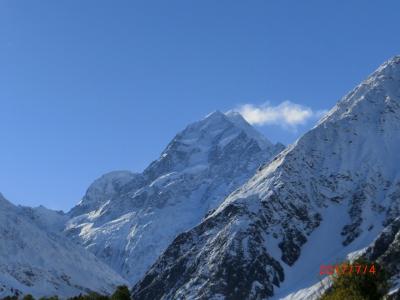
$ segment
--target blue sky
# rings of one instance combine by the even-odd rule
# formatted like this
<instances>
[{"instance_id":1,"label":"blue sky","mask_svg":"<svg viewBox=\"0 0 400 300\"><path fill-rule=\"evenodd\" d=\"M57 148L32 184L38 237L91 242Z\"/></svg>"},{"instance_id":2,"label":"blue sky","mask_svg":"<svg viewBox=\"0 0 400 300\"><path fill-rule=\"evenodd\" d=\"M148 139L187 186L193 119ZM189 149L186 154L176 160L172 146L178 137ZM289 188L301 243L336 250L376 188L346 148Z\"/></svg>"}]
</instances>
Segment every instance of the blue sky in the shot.
<instances>
[{"instance_id":1,"label":"blue sky","mask_svg":"<svg viewBox=\"0 0 400 300\"><path fill-rule=\"evenodd\" d=\"M246 109L249 117L270 140L288 144L313 125L320 112L327 109L389 57L400 53L399 22L400 1L284 1L88 1L25 1L1 0L0 6L0 191L14 203L35 206L41 204L51 208L67 210L79 201L88 186L95 178L108 171L122 169L140 171L156 158L174 135L188 124L215 110ZM301 116L294 121L285 111Z\"/></svg>"}]
</instances>

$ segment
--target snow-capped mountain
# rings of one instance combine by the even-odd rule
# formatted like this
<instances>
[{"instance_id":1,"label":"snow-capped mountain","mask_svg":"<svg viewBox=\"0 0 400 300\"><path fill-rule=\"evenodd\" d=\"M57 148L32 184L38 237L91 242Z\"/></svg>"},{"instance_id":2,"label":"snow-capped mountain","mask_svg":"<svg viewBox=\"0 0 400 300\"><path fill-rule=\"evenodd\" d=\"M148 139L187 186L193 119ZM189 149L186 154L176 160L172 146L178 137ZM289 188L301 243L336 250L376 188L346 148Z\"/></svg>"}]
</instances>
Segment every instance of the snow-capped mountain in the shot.
<instances>
[{"instance_id":1,"label":"snow-capped mountain","mask_svg":"<svg viewBox=\"0 0 400 300\"><path fill-rule=\"evenodd\" d=\"M346 258L347 254L370 245L383 229L400 215L400 56L389 60L346 96L311 130L258 171L248 182L228 196L217 209L191 230L180 234L160 257L133 290L133 299L250 299L283 298L318 281L320 265L334 264Z\"/></svg>"},{"instance_id":2,"label":"snow-capped mountain","mask_svg":"<svg viewBox=\"0 0 400 300\"><path fill-rule=\"evenodd\" d=\"M66 231L69 236L73 238L133 283L140 279L159 256L178 234L198 224L209 211L218 207L223 199L252 176L259 167L284 148L281 144L273 145L245 121L240 114L232 112L225 114L217 111L192 124L175 136L158 159L152 163L140 174L123 171L109 173L96 180L90 187L80 203L70 211Z\"/></svg>"},{"instance_id":3,"label":"snow-capped mountain","mask_svg":"<svg viewBox=\"0 0 400 300\"><path fill-rule=\"evenodd\" d=\"M35 209L18 207L11 204L0 193L0 298L9 295L30 293L35 296L48 296L57 295L63 298L91 291L96 291L102 293L112 293L117 285L126 284L126 281L110 268L93 255L58 233L65 220L65 215L42 208Z\"/></svg>"}]
</instances>

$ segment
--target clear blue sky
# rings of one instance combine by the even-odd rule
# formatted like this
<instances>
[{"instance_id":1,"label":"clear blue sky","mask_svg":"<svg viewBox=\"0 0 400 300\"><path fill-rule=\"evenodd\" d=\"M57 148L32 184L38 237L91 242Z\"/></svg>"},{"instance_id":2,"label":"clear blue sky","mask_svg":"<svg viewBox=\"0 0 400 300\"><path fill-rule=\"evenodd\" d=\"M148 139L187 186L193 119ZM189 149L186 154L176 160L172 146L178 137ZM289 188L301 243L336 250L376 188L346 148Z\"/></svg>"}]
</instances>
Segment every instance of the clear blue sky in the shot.
<instances>
[{"instance_id":1,"label":"clear blue sky","mask_svg":"<svg viewBox=\"0 0 400 300\"><path fill-rule=\"evenodd\" d=\"M314 111L330 108L341 97L386 59L400 52L399 21L400 1L296 1L102 1L98 0L40 1L1 0L0 8L0 191L14 203L35 206L41 204L51 208L67 210L79 201L88 186L95 178L108 171L122 169L140 171L156 158L177 131L214 110L226 111L244 104L276 106L286 100L308 107ZM315 122L310 120L296 129L275 125L257 126L272 141L292 142Z\"/></svg>"}]
</instances>

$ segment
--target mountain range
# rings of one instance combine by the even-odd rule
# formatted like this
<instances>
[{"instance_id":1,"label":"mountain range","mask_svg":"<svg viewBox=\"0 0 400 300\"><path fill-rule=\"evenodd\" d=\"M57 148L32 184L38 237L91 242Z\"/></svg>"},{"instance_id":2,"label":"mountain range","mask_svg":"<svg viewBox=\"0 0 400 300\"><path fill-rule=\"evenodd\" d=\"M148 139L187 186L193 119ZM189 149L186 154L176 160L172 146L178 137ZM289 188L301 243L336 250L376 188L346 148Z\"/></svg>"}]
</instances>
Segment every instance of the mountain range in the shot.
<instances>
[{"instance_id":1,"label":"mountain range","mask_svg":"<svg viewBox=\"0 0 400 300\"><path fill-rule=\"evenodd\" d=\"M319 122L292 145L272 144L235 112L222 113L217 111L190 125L176 135L159 157L142 172L116 171L104 175L91 185L80 202L69 213L55 212L42 208L17 207L0 197L0 270L0 296L16 293L30 293L37 295L57 294L65 297L92 290L107 294L118 284L130 284L134 299L316 299L323 290L319 270L321 265L334 264L348 258L362 256L381 262L392 276L392 293L396 293L400 283L399 247L400 183L400 55L386 62L334 106Z\"/></svg>"},{"instance_id":2,"label":"mountain range","mask_svg":"<svg viewBox=\"0 0 400 300\"><path fill-rule=\"evenodd\" d=\"M259 299L288 297L291 293L317 283L319 266L323 264L333 264L346 258L347 254L366 247L373 242L384 226L390 224L400 213L400 164L400 57L395 57L382 66L346 96L312 129L259 170L251 179L225 199L219 207L196 227L179 235L134 288L134 298L143 299Z\"/></svg>"},{"instance_id":3,"label":"mountain range","mask_svg":"<svg viewBox=\"0 0 400 300\"><path fill-rule=\"evenodd\" d=\"M163 152L159 159L150 164L140 175L129 172L113 172L105 175L91 185L82 200L69 214L71 219L67 222L66 233L75 240L104 261L133 284L142 277L147 270L178 234L196 225L209 211L217 208L221 201L253 175L257 168L283 149L283 145L274 145L256 131L238 114L233 112L226 114L217 111L209 115L202 120L192 124L176 135Z\"/></svg>"}]
</instances>

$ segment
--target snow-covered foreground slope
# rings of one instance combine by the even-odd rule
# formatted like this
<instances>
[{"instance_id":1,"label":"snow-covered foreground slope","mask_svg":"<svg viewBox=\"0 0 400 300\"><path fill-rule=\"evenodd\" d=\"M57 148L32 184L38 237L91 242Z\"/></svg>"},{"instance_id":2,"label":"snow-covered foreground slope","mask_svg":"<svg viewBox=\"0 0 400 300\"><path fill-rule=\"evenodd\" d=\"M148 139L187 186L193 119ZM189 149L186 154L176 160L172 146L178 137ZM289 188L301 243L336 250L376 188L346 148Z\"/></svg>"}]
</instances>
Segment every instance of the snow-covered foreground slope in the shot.
<instances>
[{"instance_id":1,"label":"snow-covered foreground slope","mask_svg":"<svg viewBox=\"0 0 400 300\"><path fill-rule=\"evenodd\" d=\"M311 130L260 170L245 184L226 198L222 204L199 225L177 237L133 290L133 299L249 299L282 298L302 288L306 288L319 281L319 267L341 261L352 251L366 247L376 238L382 229L400 215L400 57L395 57L383 65L366 80L347 95Z\"/></svg>"},{"instance_id":2,"label":"snow-covered foreground slope","mask_svg":"<svg viewBox=\"0 0 400 300\"><path fill-rule=\"evenodd\" d=\"M375 261L381 265L390 278L391 286L388 294L395 298L394 295L400 296L400 217L398 217L381 231L381 232L368 247L362 248L357 251L349 253L346 258L350 261L352 261L357 258L362 257L370 261ZM331 286L331 278L325 277L325 279L309 287L298 290L286 296L283 300L318 300L325 290ZM274 297L279 299L279 296Z\"/></svg>"},{"instance_id":3,"label":"snow-covered foreground slope","mask_svg":"<svg viewBox=\"0 0 400 300\"><path fill-rule=\"evenodd\" d=\"M141 175L123 171L106 174L93 183L80 203L70 211L66 233L116 270L132 283L140 279L157 258L179 233L189 229L200 222L207 212L217 207L225 197L251 177L257 169L275 154L284 148L281 144L273 145L247 123L239 114L231 112L226 114L214 112L202 120L190 125L173 139L158 159L151 164Z\"/></svg>"},{"instance_id":4,"label":"snow-covered foreground slope","mask_svg":"<svg viewBox=\"0 0 400 300\"><path fill-rule=\"evenodd\" d=\"M9 295L30 293L37 297L57 295L63 298L91 291L96 291L102 293L111 293L117 285L127 283L121 277L89 252L57 233L65 220L65 216L42 208L34 209L16 207L0 195L0 298Z\"/></svg>"}]
</instances>

